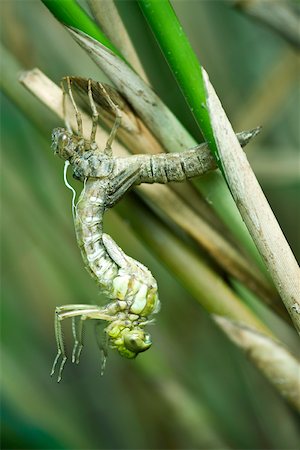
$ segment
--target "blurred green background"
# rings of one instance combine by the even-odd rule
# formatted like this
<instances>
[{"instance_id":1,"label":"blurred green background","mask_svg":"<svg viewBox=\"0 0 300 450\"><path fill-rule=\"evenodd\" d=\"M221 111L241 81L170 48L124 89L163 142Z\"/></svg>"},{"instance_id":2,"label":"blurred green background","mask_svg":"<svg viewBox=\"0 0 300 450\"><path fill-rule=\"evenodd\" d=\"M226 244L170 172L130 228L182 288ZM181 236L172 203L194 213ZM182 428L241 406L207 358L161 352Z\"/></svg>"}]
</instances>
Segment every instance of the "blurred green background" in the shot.
<instances>
[{"instance_id":1,"label":"blurred green background","mask_svg":"<svg viewBox=\"0 0 300 450\"><path fill-rule=\"evenodd\" d=\"M106 218L106 229L126 252L150 268L159 283L162 310L152 331L154 343L152 349L134 361L128 361L111 352L104 376L100 377L100 355L95 340L93 323L87 325L86 342L79 367L67 362L62 382L58 384L48 376L56 351L53 327L53 313L56 305L74 303L101 303L104 299L84 268L75 238L72 221L70 195L63 183L62 162L53 157L50 147L51 129L61 123L28 94L20 95L17 79L22 69L38 67L57 83L66 75L78 75L106 81L99 70L43 5L39 0L1 1L1 23L2 45L11 53L2 58L1 128L2 167L1 171L2 265L2 368L2 448L55 449L96 449L231 448L297 449L300 441L299 418L241 353L219 331L205 312L135 237L128 222L121 220L113 210ZM296 255L300 255L298 198L299 194L299 107L298 60L289 45L271 31L234 10L227 1L175 1L173 5L196 52L207 71L237 131L263 125L263 131L249 149L249 158L280 223ZM123 1L118 6L155 90L198 140L201 136L135 2ZM70 323L65 322L65 339L70 351L72 344ZM288 329L278 322L281 335L290 340ZM36 114L35 103L42 113Z\"/></svg>"}]
</instances>

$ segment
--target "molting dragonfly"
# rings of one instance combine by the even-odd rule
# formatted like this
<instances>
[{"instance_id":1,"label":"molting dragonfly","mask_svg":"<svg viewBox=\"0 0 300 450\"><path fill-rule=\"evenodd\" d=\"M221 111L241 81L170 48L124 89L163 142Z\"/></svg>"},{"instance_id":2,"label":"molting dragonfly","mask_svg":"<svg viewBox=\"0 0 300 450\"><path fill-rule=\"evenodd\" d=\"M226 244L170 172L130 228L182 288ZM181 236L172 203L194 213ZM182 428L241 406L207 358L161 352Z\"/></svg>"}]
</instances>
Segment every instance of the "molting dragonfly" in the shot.
<instances>
[{"instance_id":1,"label":"molting dragonfly","mask_svg":"<svg viewBox=\"0 0 300 450\"><path fill-rule=\"evenodd\" d=\"M57 307L55 313L55 331L57 346L57 354L50 374L53 375L60 359L58 374L60 382L67 357L62 332L61 321L68 318L72 318L72 329L75 342L72 354L72 361L78 363L83 346L83 327L86 319L94 319L108 322L104 331L106 338L101 346L103 357L102 366L104 370L108 346L118 351L120 355L131 359L150 348L151 344L150 334L145 331L145 326L153 321L152 316L160 310L157 283L150 271L142 264L124 253L111 237L103 231L103 218L106 211L114 206L131 187L143 183L157 183L180 182L207 172L203 159L203 149L201 145L181 153L147 155L143 154L121 157L113 156L112 145L122 120L122 100L114 89L101 83L77 77L67 77L62 80L64 112L66 127L54 129L52 133L52 146L54 153L65 161L65 183L69 186L66 180L66 169L69 164L73 168L73 177L83 182L83 188L78 201L74 208L74 221L77 240L86 268L110 301L104 306L84 304L73 304ZM99 148L95 140L97 131L99 114L96 104L101 104L103 111L114 115L115 119L106 143L103 149ZM74 85L83 93L89 104L92 126L89 140L84 138L82 116L73 95ZM66 116L66 105L67 97L73 107L77 124L77 132L73 133Z\"/></svg>"}]
</instances>

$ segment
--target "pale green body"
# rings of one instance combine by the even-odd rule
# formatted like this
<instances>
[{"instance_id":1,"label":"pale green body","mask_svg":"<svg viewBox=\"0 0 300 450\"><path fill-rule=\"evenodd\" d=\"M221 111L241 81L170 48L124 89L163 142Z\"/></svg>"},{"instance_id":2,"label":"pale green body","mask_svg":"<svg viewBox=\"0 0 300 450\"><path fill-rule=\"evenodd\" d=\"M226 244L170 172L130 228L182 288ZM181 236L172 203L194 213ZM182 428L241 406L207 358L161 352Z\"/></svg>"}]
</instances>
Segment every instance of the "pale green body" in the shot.
<instances>
[{"instance_id":1,"label":"pale green body","mask_svg":"<svg viewBox=\"0 0 300 450\"><path fill-rule=\"evenodd\" d=\"M149 270L137 261L127 256L117 245L110 236L102 233L102 221L105 210L106 181L98 179L87 179L76 208L75 225L77 240L87 269L91 275L97 282L105 294L114 301L101 309L102 312L108 315L113 319L106 329L110 339L110 344L124 356L131 357L137 356L135 352L130 353L129 349L125 349L123 340L125 331L139 329L145 325L151 315L159 311L160 305L157 292L157 283ZM146 343L149 344L149 338Z\"/></svg>"}]
</instances>

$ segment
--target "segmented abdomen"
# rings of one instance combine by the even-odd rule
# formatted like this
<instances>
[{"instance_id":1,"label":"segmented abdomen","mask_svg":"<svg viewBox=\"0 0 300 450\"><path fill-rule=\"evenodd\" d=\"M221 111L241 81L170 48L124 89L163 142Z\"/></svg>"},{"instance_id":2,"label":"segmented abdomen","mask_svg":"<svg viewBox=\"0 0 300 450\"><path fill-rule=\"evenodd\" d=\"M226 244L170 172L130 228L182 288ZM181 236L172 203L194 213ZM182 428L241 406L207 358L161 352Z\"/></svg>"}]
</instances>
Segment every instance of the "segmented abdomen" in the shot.
<instances>
[{"instance_id":1,"label":"segmented abdomen","mask_svg":"<svg viewBox=\"0 0 300 450\"><path fill-rule=\"evenodd\" d=\"M206 145L202 146L198 146L182 153L173 153L149 155L136 155L124 158L117 158L115 161L115 171L120 171L124 168L134 166L139 166L140 168L139 177L135 183L135 184L146 183L165 183L173 181L179 182L192 177L204 174L211 170L215 165L213 156L208 153Z\"/></svg>"},{"instance_id":2,"label":"segmented abdomen","mask_svg":"<svg viewBox=\"0 0 300 450\"><path fill-rule=\"evenodd\" d=\"M76 208L75 225L77 240L87 269L100 286L103 292L109 297L116 300L117 304L111 305L118 311L123 311L145 317L159 311L159 302L157 294L157 283L149 270L139 262L127 256L117 245L111 237L103 233L103 216L106 204L107 180L94 180L88 179L81 194Z\"/></svg>"},{"instance_id":3,"label":"segmented abdomen","mask_svg":"<svg viewBox=\"0 0 300 450\"><path fill-rule=\"evenodd\" d=\"M117 275L118 267L112 260L107 253L102 241L103 229L103 217L105 206L105 195L103 187L103 181L97 180L87 180L81 194L76 208L75 223L75 227L77 239L86 267L92 276L100 285L107 295L111 289L111 280Z\"/></svg>"}]
</instances>

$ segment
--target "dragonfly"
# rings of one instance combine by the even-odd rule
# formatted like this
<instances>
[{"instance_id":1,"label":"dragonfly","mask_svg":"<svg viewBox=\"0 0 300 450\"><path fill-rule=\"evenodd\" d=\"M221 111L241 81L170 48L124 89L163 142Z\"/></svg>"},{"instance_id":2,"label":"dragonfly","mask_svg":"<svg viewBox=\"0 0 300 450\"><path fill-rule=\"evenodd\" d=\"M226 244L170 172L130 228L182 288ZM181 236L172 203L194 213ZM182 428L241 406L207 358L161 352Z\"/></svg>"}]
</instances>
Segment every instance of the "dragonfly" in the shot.
<instances>
[{"instance_id":1,"label":"dragonfly","mask_svg":"<svg viewBox=\"0 0 300 450\"><path fill-rule=\"evenodd\" d=\"M74 222L77 241L85 266L109 300L105 306L82 304L71 304L57 307L55 311L55 332L57 347L57 354L50 375L54 374L59 361L58 383L61 379L67 356L63 338L61 321L71 317L74 342L71 361L78 363L83 346L83 327L86 320L93 319L107 322L104 343L101 348L103 354L102 373L104 369L108 347L117 350L121 356L131 359L150 348L152 343L150 334L145 330L145 326L153 322L153 317L160 309L157 282L147 267L129 256L117 245L113 238L103 231L103 218L106 211L114 206L130 188L143 183L157 183L180 182L193 177L201 175L207 171L203 163L203 147L199 146L180 153L147 155L143 154L121 157L115 156L112 151L112 145L122 121L122 113L118 100L118 95L113 89L102 83L77 77L65 77L62 82L63 92L63 105L66 126L54 129L52 133L52 150L72 168L74 178L83 182L83 189L74 210ZM104 148L99 148L96 142L99 115L94 96L100 97L106 108L114 114L115 120ZM84 139L82 116L73 95L73 84L85 87L91 114L92 125L89 139ZM73 132L66 118L66 99L68 95L76 115L77 133Z\"/></svg>"}]
</instances>

